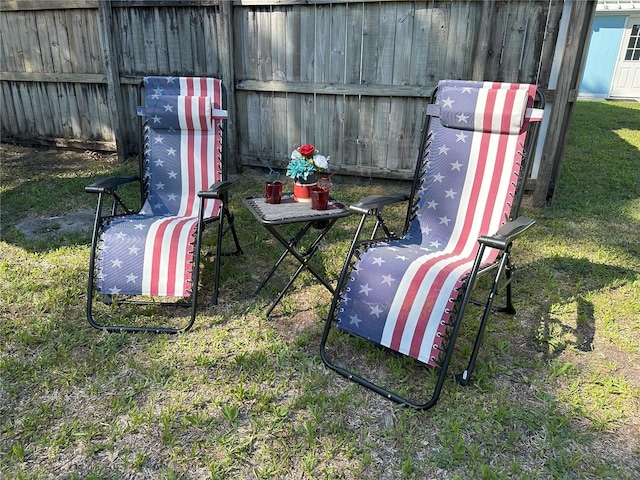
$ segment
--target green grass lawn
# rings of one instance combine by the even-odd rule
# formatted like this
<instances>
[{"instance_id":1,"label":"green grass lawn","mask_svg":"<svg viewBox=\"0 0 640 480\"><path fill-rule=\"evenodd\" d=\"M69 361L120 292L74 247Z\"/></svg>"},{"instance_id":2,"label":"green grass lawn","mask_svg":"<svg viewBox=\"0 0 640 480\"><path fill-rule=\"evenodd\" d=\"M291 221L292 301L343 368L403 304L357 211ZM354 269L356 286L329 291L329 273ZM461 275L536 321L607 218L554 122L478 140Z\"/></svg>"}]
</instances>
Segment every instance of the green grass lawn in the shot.
<instances>
[{"instance_id":1,"label":"green grass lawn","mask_svg":"<svg viewBox=\"0 0 640 480\"><path fill-rule=\"evenodd\" d=\"M83 187L100 176L133 170L133 164L121 165L104 155L2 146L0 274L0 478L30 478L395 479L406 478L640 478L640 103L578 102L553 206L541 210L524 206L524 213L537 219L537 225L513 247L519 269L514 291L517 315L495 315L490 322L471 385L463 387L448 379L437 407L423 413L399 407L325 369L317 348L331 297L305 273L268 320L262 317L270 299L266 293L253 297L254 290L280 251L241 203L241 197L261 192L261 179L247 173L233 195L232 205L245 254L224 263L221 306L201 309L193 330L181 336L107 334L91 329L84 317L90 232L63 232L55 217L94 208L96 197L84 193ZM321 250L319 265L333 279L338 275L356 218L340 221ZM366 356L382 362L381 372L404 385L431 380L433 373L396 358L386 359L375 349L364 350ZM388 185L366 187L340 179L334 187L334 195L349 203L368 193L396 190ZM44 231L39 238L28 238L17 228L24 219L42 218ZM469 317L457 346L463 353L472 339L475 318ZM144 312L151 317L188 314L155 307ZM390 211L397 230L402 226L402 211ZM286 281L285 272L274 283Z\"/></svg>"}]
</instances>

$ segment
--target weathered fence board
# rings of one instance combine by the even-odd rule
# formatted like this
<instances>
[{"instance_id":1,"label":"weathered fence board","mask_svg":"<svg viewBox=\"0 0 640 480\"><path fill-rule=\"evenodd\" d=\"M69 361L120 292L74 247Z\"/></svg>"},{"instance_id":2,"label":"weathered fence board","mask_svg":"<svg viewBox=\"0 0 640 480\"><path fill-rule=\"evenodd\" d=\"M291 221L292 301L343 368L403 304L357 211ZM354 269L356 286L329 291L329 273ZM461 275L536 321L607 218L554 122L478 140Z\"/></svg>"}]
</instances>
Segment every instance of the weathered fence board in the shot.
<instances>
[{"instance_id":1,"label":"weathered fence board","mask_svg":"<svg viewBox=\"0 0 640 480\"><path fill-rule=\"evenodd\" d=\"M544 145L544 181L552 184L560 163L555 152L561 151L570 119L574 74L557 90L548 88L556 46L562 43L559 25L566 10L564 0L340 0L143 0L0 0L0 78L2 135L21 139L32 138L49 144L69 144L118 150L121 156L137 144L137 85L144 75L197 75L221 77L228 87L231 116L228 140L238 165L262 165L264 161L283 168L291 151L302 142L314 143L343 174L404 179L411 176L418 149L425 105L434 86L444 77L539 83L552 101L551 122L556 132ZM587 43L584 35L570 29L564 70L574 73L581 63L580 47L571 42ZM589 0L573 7L572 27L582 31L589 25L595 1Z\"/></svg>"}]
</instances>

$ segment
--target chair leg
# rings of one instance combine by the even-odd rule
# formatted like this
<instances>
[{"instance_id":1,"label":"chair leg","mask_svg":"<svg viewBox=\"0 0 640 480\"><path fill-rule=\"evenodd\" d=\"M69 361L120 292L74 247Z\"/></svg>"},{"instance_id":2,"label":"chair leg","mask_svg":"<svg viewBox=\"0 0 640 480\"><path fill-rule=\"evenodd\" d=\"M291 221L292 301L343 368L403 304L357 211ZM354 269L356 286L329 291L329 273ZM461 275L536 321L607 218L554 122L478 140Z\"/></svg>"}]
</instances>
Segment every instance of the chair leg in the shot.
<instances>
[{"instance_id":1,"label":"chair leg","mask_svg":"<svg viewBox=\"0 0 640 480\"><path fill-rule=\"evenodd\" d=\"M224 230L224 222L225 214L220 214L218 222L219 222L217 236L215 267L214 293L211 301L212 305L217 305L219 292L220 272L222 252L222 242Z\"/></svg>"},{"instance_id":2,"label":"chair leg","mask_svg":"<svg viewBox=\"0 0 640 480\"><path fill-rule=\"evenodd\" d=\"M474 368L482 339L491 311L494 300L498 290L499 283L502 273L506 270L509 263L509 253L505 252L502 258L495 276L494 279L493 284L485 305L483 314L475 340L471 356L467 368L461 373L456 375L456 379L458 383L464 386L468 385L472 372ZM480 250L479 256L484 249L484 245Z\"/></svg>"},{"instance_id":3,"label":"chair leg","mask_svg":"<svg viewBox=\"0 0 640 480\"><path fill-rule=\"evenodd\" d=\"M512 288L511 283L513 278L513 274L514 268L508 259L505 269L506 285L506 303L505 307L498 309L499 312L514 315L516 311L512 301ZM505 255L509 255L508 250Z\"/></svg>"},{"instance_id":4,"label":"chair leg","mask_svg":"<svg viewBox=\"0 0 640 480\"><path fill-rule=\"evenodd\" d=\"M234 223L234 216L225 205L223 205L218 220L218 227L216 245L215 276L214 282L214 292L209 305L218 305L219 290L221 259L222 255L232 255L237 256L243 253L239 242ZM226 233L225 228L231 231L232 236L235 248L235 250L228 253L223 253L223 239ZM225 227L225 218L228 223L228 227Z\"/></svg>"},{"instance_id":5,"label":"chair leg","mask_svg":"<svg viewBox=\"0 0 640 480\"><path fill-rule=\"evenodd\" d=\"M87 320L92 327L98 329L104 328L94 320L92 308L93 306L95 269L96 254L102 221L101 213L103 204L103 194L99 193L96 212L94 223L90 255L88 280L87 295L87 302L86 306Z\"/></svg>"},{"instance_id":6,"label":"chair leg","mask_svg":"<svg viewBox=\"0 0 640 480\"><path fill-rule=\"evenodd\" d=\"M231 231L235 246L235 252L232 252L233 255L240 255L243 253L236 231L234 223L235 218L233 214L224 206L223 208L224 216L226 216Z\"/></svg>"}]
</instances>

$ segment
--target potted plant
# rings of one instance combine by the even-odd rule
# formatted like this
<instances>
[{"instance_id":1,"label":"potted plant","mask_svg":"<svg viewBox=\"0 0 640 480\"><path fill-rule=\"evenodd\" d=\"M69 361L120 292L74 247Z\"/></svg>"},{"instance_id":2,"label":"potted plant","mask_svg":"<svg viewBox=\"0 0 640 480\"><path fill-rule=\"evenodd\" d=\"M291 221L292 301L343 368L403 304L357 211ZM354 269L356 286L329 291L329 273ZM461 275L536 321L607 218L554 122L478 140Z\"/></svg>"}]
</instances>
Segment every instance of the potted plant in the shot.
<instances>
[{"instance_id":1,"label":"potted plant","mask_svg":"<svg viewBox=\"0 0 640 480\"><path fill-rule=\"evenodd\" d=\"M294 181L294 200L300 202L311 202L311 196L310 191L312 187L316 186L318 181L317 174L324 171L328 168L328 164L329 158L319 154L314 145L306 144L299 147L292 152L290 161L287 167L287 176L291 177Z\"/></svg>"}]
</instances>

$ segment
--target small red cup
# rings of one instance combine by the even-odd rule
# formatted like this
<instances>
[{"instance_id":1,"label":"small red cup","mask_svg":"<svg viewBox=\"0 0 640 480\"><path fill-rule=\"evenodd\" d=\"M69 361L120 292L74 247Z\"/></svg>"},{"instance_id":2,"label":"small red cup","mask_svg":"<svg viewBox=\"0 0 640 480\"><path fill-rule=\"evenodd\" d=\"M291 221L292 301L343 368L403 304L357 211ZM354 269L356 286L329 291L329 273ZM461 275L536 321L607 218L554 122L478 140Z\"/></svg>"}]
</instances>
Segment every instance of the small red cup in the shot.
<instances>
[{"instance_id":1,"label":"small red cup","mask_svg":"<svg viewBox=\"0 0 640 480\"><path fill-rule=\"evenodd\" d=\"M282 189L283 183L278 181L272 182L267 181L265 184L265 202L272 204L281 204Z\"/></svg>"},{"instance_id":2,"label":"small red cup","mask_svg":"<svg viewBox=\"0 0 640 480\"><path fill-rule=\"evenodd\" d=\"M312 187L311 190L311 208L315 210L326 210L328 206L329 190L325 188L321 187Z\"/></svg>"}]
</instances>

